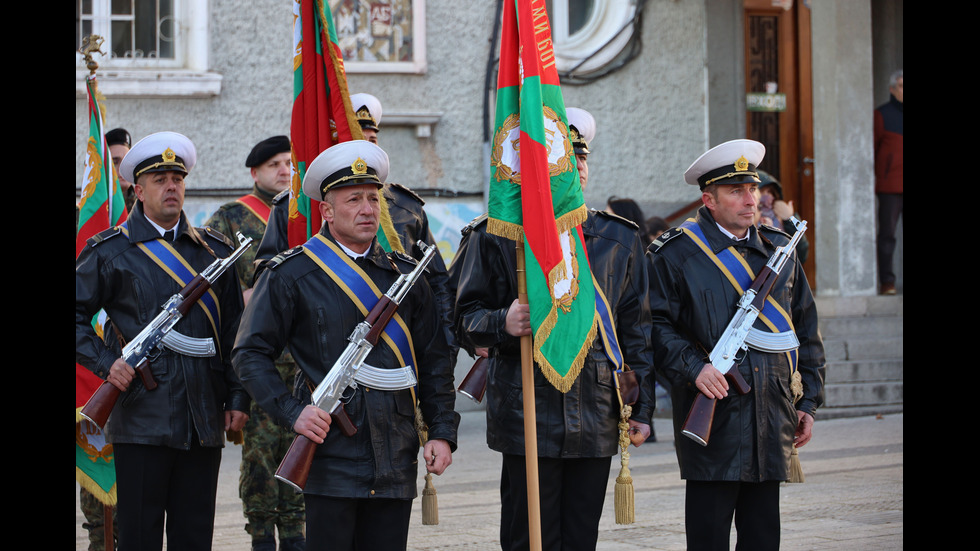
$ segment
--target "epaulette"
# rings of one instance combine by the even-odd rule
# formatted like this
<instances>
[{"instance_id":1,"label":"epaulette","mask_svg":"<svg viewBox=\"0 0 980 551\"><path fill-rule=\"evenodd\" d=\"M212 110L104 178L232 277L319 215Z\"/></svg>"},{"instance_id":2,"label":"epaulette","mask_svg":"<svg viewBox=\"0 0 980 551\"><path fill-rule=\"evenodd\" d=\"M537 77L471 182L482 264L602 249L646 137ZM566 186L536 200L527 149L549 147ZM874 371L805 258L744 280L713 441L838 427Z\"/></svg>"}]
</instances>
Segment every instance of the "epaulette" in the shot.
<instances>
[{"instance_id":1,"label":"epaulette","mask_svg":"<svg viewBox=\"0 0 980 551\"><path fill-rule=\"evenodd\" d=\"M656 252L671 240L678 236L683 234L683 229L675 226L674 228L668 229L652 242L649 248L651 251Z\"/></svg>"},{"instance_id":2,"label":"epaulette","mask_svg":"<svg viewBox=\"0 0 980 551\"><path fill-rule=\"evenodd\" d=\"M93 247L114 236L122 234L121 229L117 226L113 226L94 235L87 240L88 246Z\"/></svg>"},{"instance_id":3,"label":"epaulette","mask_svg":"<svg viewBox=\"0 0 980 551\"><path fill-rule=\"evenodd\" d=\"M409 188L403 185L396 183L387 182L385 185L394 188L396 188L404 192L416 200L424 206L425 202L419 195Z\"/></svg>"},{"instance_id":4,"label":"epaulette","mask_svg":"<svg viewBox=\"0 0 980 551\"><path fill-rule=\"evenodd\" d=\"M284 198L288 200L290 193L290 189L288 188L278 193L273 199L272 202L274 204L281 202Z\"/></svg>"},{"instance_id":5,"label":"epaulette","mask_svg":"<svg viewBox=\"0 0 980 551\"><path fill-rule=\"evenodd\" d=\"M418 264L418 260L406 253L399 251L393 251L388 253L389 257L395 260L398 260L414 265Z\"/></svg>"},{"instance_id":6,"label":"epaulette","mask_svg":"<svg viewBox=\"0 0 980 551\"><path fill-rule=\"evenodd\" d=\"M234 250L236 248L231 239L220 232L216 230L209 226L205 226L197 229L204 232L212 238L222 242Z\"/></svg>"},{"instance_id":7,"label":"epaulette","mask_svg":"<svg viewBox=\"0 0 980 551\"><path fill-rule=\"evenodd\" d=\"M783 230L767 224L759 224L759 230L766 230L775 233L780 234L788 238L792 238L789 234Z\"/></svg>"},{"instance_id":8,"label":"epaulette","mask_svg":"<svg viewBox=\"0 0 980 551\"><path fill-rule=\"evenodd\" d=\"M266 262L265 267L267 268L274 269L286 260L302 252L303 250L303 246L299 245L286 250L278 254Z\"/></svg>"},{"instance_id":9,"label":"epaulette","mask_svg":"<svg viewBox=\"0 0 980 551\"><path fill-rule=\"evenodd\" d=\"M472 231L478 226L488 220L488 213L484 213L474 219L468 224L461 229L461 234L465 236Z\"/></svg>"},{"instance_id":10,"label":"epaulette","mask_svg":"<svg viewBox=\"0 0 980 551\"><path fill-rule=\"evenodd\" d=\"M633 221L623 217L614 213L610 213L606 211L602 210L592 209L598 216L609 218L618 222L625 224L636 231L640 227Z\"/></svg>"}]
</instances>

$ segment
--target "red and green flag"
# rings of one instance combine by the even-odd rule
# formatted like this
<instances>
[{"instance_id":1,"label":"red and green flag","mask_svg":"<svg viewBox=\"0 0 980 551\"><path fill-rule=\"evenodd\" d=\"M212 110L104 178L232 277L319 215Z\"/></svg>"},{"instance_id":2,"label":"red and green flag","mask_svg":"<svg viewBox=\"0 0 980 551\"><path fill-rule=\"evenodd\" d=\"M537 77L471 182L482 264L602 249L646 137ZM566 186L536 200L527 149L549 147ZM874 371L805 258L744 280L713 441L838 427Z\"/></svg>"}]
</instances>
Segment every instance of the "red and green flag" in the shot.
<instances>
[{"instance_id":1,"label":"red and green flag","mask_svg":"<svg viewBox=\"0 0 980 551\"><path fill-rule=\"evenodd\" d=\"M89 128L81 195L78 207L78 223L76 235L76 258L88 239L99 232L123 222L127 215L122 193L105 138L102 111L98 99L97 81L93 75L87 79ZM107 443L101 430L94 424L81 417L80 410L102 382L100 378L76 362L76 480L104 504L114 505L116 500L115 477L111 444ZM92 320L99 335L104 321L104 312Z\"/></svg>"},{"instance_id":2,"label":"red and green flag","mask_svg":"<svg viewBox=\"0 0 980 551\"><path fill-rule=\"evenodd\" d=\"M581 229L587 214L568 130L568 123L556 67L545 0L508 0L504 2L490 188L488 203L488 232L524 243L527 290L531 321L534 360L550 382L563 393L569 389L582 369L585 357L596 335L595 291Z\"/></svg>"},{"instance_id":3,"label":"red and green flag","mask_svg":"<svg viewBox=\"0 0 980 551\"><path fill-rule=\"evenodd\" d=\"M328 0L303 0L293 3L294 19L293 41L294 45L293 76L294 101L291 122L292 163L293 169L288 230L288 242L290 247L302 244L319 231L322 223L317 201L302 193L302 181L308 166L319 154L331 146L346 141L364 138L351 105L342 55ZM386 250L401 250L402 246L393 230L386 206L382 203L382 223L378 233L379 240Z\"/></svg>"}]
</instances>

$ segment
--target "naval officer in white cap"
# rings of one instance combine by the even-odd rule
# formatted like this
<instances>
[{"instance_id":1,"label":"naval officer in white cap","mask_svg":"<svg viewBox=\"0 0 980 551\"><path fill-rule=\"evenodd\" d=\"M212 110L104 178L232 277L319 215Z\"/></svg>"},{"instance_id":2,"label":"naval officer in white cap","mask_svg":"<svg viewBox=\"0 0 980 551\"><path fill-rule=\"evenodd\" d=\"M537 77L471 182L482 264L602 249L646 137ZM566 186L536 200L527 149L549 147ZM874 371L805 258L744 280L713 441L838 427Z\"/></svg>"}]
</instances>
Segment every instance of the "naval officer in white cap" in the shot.
<instances>
[{"instance_id":1,"label":"naval officer in white cap","mask_svg":"<svg viewBox=\"0 0 980 551\"><path fill-rule=\"evenodd\" d=\"M792 351L775 353L749 348L741 361L734 367L751 389L740 395L707 358L734 314L739 298L779 246L789 243L789 237L777 229L753 225L757 207L758 169L766 150L758 141L739 139L720 144L700 156L683 175L686 182L701 189L703 205L694 218L664 233L650 245L650 307L652 312L654 363L670 383L675 434L681 434L681 428L697 394L717 400L710 436L706 445L681 436L675 443L682 478L686 480L686 527L688 550L728 549L733 516L740 549L778 550L780 537L779 484L790 479L792 450L810 441L815 412L823 401L824 352L813 297L800 261L793 252L768 295L773 311L764 313L756 328L794 332L800 346Z\"/></svg>"},{"instance_id":2,"label":"naval officer in white cap","mask_svg":"<svg viewBox=\"0 0 980 551\"><path fill-rule=\"evenodd\" d=\"M231 367L230 355L243 305L235 270L228 270L212 284L207 300L196 302L174 328L185 336L214 341L216 352L205 358L166 347L148 365L158 386L149 391L121 357L120 342L130 342L160 311L160 307L217 258L227 256L232 250L227 238L212 230L191 227L182 209L186 178L196 163L196 148L187 137L175 132L159 132L137 142L120 163L121 177L133 182L137 200L125 224L105 230L90 239L76 261L76 361L123 391L104 431L114 450L118 503L119 549L161 549L165 530L169 549L211 549L218 471L226 430L241 430L247 418L250 400ZM112 321L112 330L101 339L94 331L90 320L102 308Z\"/></svg>"},{"instance_id":3,"label":"naval officer in white cap","mask_svg":"<svg viewBox=\"0 0 980 551\"><path fill-rule=\"evenodd\" d=\"M566 112L569 125L569 135L576 158L576 165L579 173L580 181L583 193L588 182L588 170L587 157L590 152L589 145L596 136L596 123L594 117L587 111L581 108L567 107Z\"/></svg>"},{"instance_id":4,"label":"naval officer in white cap","mask_svg":"<svg viewBox=\"0 0 980 551\"><path fill-rule=\"evenodd\" d=\"M346 347L351 330L366 317L357 304L371 305L370 299L387 290L401 273L411 271L415 260L399 253L385 253L376 237L380 217L379 194L388 172L388 157L382 149L366 140L343 142L325 150L310 165L303 183L303 191L318 202L325 223L320 232L305 244L278 254L260 274L243 316L232 362L250 394L277 422L318 443L305 490L307 549L405 549L413 499L417 496L417 457L420 439L415 423L416 398L428 430L423 453L426 471L439 475L451 464L460 416L454 411L455 396L449 352L432 291L424 279L418 280L397 311L411 337L410 350L392 349L384 340L370 352L361 371L387 371L386 382L408 371L401 383L358 383L343 407L358 431L350 436L332 424L330 415L310 404L310 391L321 381ZM279 376L273 362L287 345L303 374L295 395Z\"/></svg>"}]
</instances>

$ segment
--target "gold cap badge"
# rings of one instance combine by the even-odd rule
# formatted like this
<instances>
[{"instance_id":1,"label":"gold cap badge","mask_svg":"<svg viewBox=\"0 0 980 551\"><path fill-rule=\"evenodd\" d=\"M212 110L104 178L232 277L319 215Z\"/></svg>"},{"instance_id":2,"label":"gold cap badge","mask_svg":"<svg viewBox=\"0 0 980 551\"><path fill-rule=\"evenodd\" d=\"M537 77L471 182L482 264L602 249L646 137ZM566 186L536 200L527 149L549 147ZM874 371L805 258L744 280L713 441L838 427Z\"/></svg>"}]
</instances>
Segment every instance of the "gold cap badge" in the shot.
<instances>
[{"instance_id":1,"label":"gold cap badge","mask_svg":"<svg viewBox=\"0 0 980 551\"><path fill-rule=\"evenodd\" d=\"M749 167L749 162L744 156L740 156L735 162L734 167L736 171L746 171Z\"/></svg>"},{"instance_id":2,"label":"gold cap badge","mask_svg":"<svg viewBox=\"0 0 980 551\"><path fill-rule=\"evenodd\" d=\"M353 164L352 162L351 168L354 174L365 174L367 171L367 165L365 161L361 158L357 158Z\"/></svg>"}]
</instances>

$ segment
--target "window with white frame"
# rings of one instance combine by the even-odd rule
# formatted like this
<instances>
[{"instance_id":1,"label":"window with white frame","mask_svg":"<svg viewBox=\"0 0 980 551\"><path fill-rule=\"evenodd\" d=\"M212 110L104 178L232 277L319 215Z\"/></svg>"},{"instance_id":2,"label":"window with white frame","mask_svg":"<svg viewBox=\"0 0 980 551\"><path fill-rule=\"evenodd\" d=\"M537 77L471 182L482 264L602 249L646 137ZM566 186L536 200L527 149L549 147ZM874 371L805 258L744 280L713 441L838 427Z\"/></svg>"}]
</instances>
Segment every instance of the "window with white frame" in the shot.
<instances>
[{"instance_id":1,"label":"window with white frame","mask_svg":"<svg viewBox=\"0 0 980 551\"><path fill-rule=\"evenodd\" d=\"M635 41L634 34L640 28L634 23L645 0L547 0L546 4L550 18L556 57L556 65L560 73L570 72L574 75L582 75L601 71L618 58L625 48Z\"/></svg>"},{"instance_id":2,"label":"window with white frame","mask_svg":"<svg viewBox=\"0 0 980 551\"><path fill-rule=\"evenodd\" d=\"M220 75L208 71L208 24L209 13L208 0L76 0L76 42L80 45L85 37L94 34L104 38L101 53L94 56L99 65L100 90L108 96L158 97L163 96L212 96L220 92ZM84 92L85 63L81 54L76 53L76 95Z\"/></svg>"}]
</instances>

